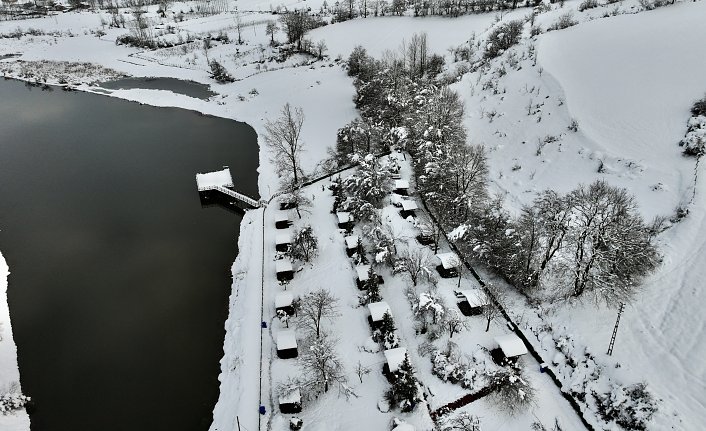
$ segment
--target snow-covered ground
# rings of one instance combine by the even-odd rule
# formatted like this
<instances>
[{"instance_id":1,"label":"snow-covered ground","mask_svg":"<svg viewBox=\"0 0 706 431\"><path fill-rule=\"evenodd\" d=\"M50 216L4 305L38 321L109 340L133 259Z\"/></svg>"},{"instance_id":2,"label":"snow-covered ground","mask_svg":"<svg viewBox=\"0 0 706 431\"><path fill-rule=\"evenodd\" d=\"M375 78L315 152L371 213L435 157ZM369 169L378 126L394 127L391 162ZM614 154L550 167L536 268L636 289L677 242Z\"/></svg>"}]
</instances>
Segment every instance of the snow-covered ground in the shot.
<instances>
[{"instance_id":1,"label":"snow-covered ground","mask_svg":"<svg viewBox=\"0 0 706 431\"><path fill-rule=\"evenodd\" d=\"M630 189L646 217L673 214L676 207L685 204L692 194L694 161L682 157L677 142L684 135L690 104L706 92L706 25L706 2L686 2L637 14L637 1L627 1L578 13L578 0L537 16L537 23L545 29L567 10L573 10L581 25L527 39L514 49L518 67L511 66L507 54L482 73L468 73L452 86L465 100L470 141L488 146L493 189L505 194L508 208L514 210L531 201L536 192L549 188L563 192L598 178ZM65 13L50 18L0 23L0 35L18 27L40 29L48 35L0 39L0 54L20 54L23 61L49 60L91 62L127 75L176 77L208 84L218 95L206 101L157 90L111 90L112 96L158 106L176 106L249 123L261 136L266 120L275 117L284 103L302 107L306 116L302 136L305 142L304 168L311 171L335 142L336 131L355 117L353 81L333 58L347 55L359 43L375 56L396 48L415 33L426 31L431 52L446 55L449 47L464 44L473 33L480 35L495 22L496 13L456 18L381 17L330 25L310 32L311 40L326 40L330 59L303 65L266 61L267 69L258 65L260 46L268 47L264 20L277 18L263 13L243 14L245 45L215 43L208 57L220 60L239 82L217 85L209 76L205 53L196 46L184 54L174 49L147 51L115 45L115 38L128 30L106 28L103 37L96 34L108 13ZM587 347L605 364L621 364L612 374L626 384L644 380L664 403L654 429L699 430L706 421L706 370L701 359L706 352L706 332L700 308L706 301L700 288L705 245L703 238L706 204L702 174L688 217L661 235L661 249L666 259L658 273L648 280L644 294L624 314L613 358L603 355L614 322L615 312L584 306L556 310L546 319ZM234 280L222 366L221 397L214 412L213 431L236 430L236 414L245 429L257 429L260 315L260 269L262 211L249 211L242 224L239 248L253 253L241 253L233 266ZM317 205L308 217L321 233L322 255L329 271L351 277L335 285L350 334L360 344L367 328L362 309L353 307L355 296L352 268L344 266L343 241L329 213L330 193L312 189ZM357 419L364 416L373 430L388 426L391 415L379 413L375 406L386 383L375 370L358 389L366 395L346 401L331 393L304 413L306 430L319 423L335 429L350 429ZM3 338L0 342L0 388L19 379L4 298L0 298L0 317ZM225 31L235 40L233 13L175 23L167 20L160 26L175 25L181 34ZM539 372L531 371L542 395L534 411L548 426L552 415L571 417L558 394ZM507 419L495 413L487 399L469 405L468 410L483 417L484 429L526 429L531 417ZM260 195L267 198L276 192L278 183L266 146L260 147ZM414 348L414 363L428 386L450 394L463 388L442 383L430 374L428 358L418 357ZM349 368L356 357L378 366L380 354L361 353L354 344L338 344ZM265 317L271 319L271 302L278 285L272 282L273 261L265 259ZM392 279L385 295L399 319L410 317L408 305L391 286L398 282ZM27 415L0 416L0 429L28 429ZM296 275L295 283L333 284L309 267ZM270 4L259 0L239 0L240 10L270 11ZM464 335L471 343L488 342L477 329ZM274 377L291 371L291 366L273 361ZM77 82L90 82L110 72L91 71ZM317 10L323 1L286 3L289 8L305 5ZM7 268L0 258L0 291L4 292ZM503 20L525 17L530 10L519 10L504 15ZM274 236L265 232L265 252L272 253ZM347 412L336 422L330 421L333 409ZM567 130L573 118L579 123L578 132ZM0 60L0 69L14 63L16 58ZM602 19L615 10L628 15ZM406 342L415 344L413 333L403 334ZM411 422L424 426L424 418L412 416ZM183 3L173 3L173 12L188 7ZM58 82L53 71L47 71L49 82ZM269 227L272 214L267 210L264 221ZM537 365L528 359L527 369L534 371ZM96 91L95 87L81 85L81 90ZM265 355L272 354L266 340ZM274 415L273 425L284 419Z\"/></svg>"}]
</instances>

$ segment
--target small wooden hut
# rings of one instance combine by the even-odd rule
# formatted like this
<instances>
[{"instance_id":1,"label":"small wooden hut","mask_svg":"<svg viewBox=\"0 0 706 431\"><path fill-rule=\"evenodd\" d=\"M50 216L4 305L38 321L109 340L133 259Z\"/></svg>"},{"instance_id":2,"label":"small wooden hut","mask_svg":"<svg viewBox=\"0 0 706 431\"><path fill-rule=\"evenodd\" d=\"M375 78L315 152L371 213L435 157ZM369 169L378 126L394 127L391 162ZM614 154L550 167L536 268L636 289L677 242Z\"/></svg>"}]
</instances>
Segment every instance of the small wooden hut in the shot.
<instances>
[{"instance_id":1,"label":"small wooden hut","mask_svg":"<svg viewBox=\"0 0 706 431\"><path fill-rule=\"evenodd\" d=\"M302 411L302 398L300 389L296 388L285 393L279 396L279 406L281 413L286 414L291 414L298 413Z\"/></svg>"},{"instance_id":2,"label":"small wooden hut","mask_svg":"<svg viewBox=\"0 0 706 431\"><path fill-rule=\"evenodd\" d=\"M285 359L296 358L298 355L298 347L294 330L283 330L278 332L276 340L277 352L277 356L281 359Z\"/></svg>"},{"instance_id":3,"label":"small wooden hut","mask_svg":"<svg viewBox=\"0 0 706 431\"><path fill-rule=\"evenodd\" d=\"M490 301L487 294L482 289L469 289L467 290L463 290L456 292L456 295L459 300L457 304L463 315L468 316L473 316L482 314L483 308L489 305Z\"/></svg>"},{"instance_id":4,"label":"small wooden hut","mask_svg":"<svg viewBox=\"0 0 706 431\"><path fill-rule=\"evenodd\" d=\"M288 281L293 279L294 273L292 264L290 260L286 259L276 260L276 276L278 281Z\"/></svg>"},{"instance_id":5,"label":"small wooden hut","mask_svg":"<svg viewBox=\"0 0 706 431\"><path fill-rule=\"evenodd\" d=\"M522 340L515 334L513 333L496 337L494 342L499 346L490 351L493 359L497 364L502 365L508 363L516 363L521 356L527 354L528 352L527 348Z\"/></svg>"},{"instance_id":6,"label":"small wooden hut","mask_svg":"<svg viewBox=\"0 0 706 431\"><path fill-rule=\"evenodd\" d=\"M438 272L442 278L451 278L459 276L459 269L461 262L458 256L455 253L449 252L447 253L441 253L436 255L437 260L438 258L439 264L436 268Z\"/></svg>"},{"instance_id":7,"label":"small wooden hut","mask_svg":"<svg viewBox=\"0 0 706 431\"><path fill-rule=\"evenodd\" d=\"M293 307L294 300L294 296L289 292L279 292L275 297L275 309L276 313L281 311L285 313L291 317L294 313L294 305Z\"/></svg>"},{"instance_id":8,"label":"small wooden hut","mask_svg":"<svg viewBox=\"0 0 706 431\"><path fill-rule=\"evenodd\" d=\"M368 322L372 330L378 329L382 323L383 317L386 313L391 313L389 305L383 301L378 302L370 303L367 306L369 311Z\"/></svg>"},{"instance_id":9,"label":"small wooden hut","mask_svg":"<svg viewBox=\"0 0 706 431\"><path fill-rule=\"evenodd\" d=\"M287 252L291 244L292 232L288 229L283 231L277 232L275 237L276 247L276 251L281 252Z\"/></svg>"}]
</instances>

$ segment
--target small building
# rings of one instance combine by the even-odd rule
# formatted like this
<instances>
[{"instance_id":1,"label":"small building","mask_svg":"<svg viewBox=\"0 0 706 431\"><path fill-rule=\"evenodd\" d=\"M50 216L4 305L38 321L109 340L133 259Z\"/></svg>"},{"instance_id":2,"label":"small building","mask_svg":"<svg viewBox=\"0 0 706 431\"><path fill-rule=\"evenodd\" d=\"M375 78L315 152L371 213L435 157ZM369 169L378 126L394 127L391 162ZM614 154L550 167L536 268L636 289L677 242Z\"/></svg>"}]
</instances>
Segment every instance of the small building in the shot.
<instances>
[{"instance_id":1,"label":"small building","mask_svg":"<svg viewBox=\"0 0 706 431\"><path fill-rule=\"evenodd\" d=\"M394 187L393 189L394 193L401 195L407 196L409 193L409 185L408 181L399 179L398 180L394 180Z\"/></svg>"},{"instance_id":2,"label":"small building","mask_svg":"<svg viewBox=\"0 0 706 431\"><path fill-rule=\"evenodd\" d=\"M351 257L356 253L359 241L359 237L356 235L345 236L346 252L348 257Z\"/></svg>"},{"instance_id":3,"label":"small building","mask_svg":"<svg viewBox=\"0 0 706 431\"><path fill-rule=\"evenodd\" d=\"M527 353L528 351L523 341L515 334L511 332L511 334L502 335L495 338L495 343L499 346L491 351L491 355L493 359L497 364L502 365L506 363L516 363L519 357Z\"/></svg>"},{"instance_id":4,"label":"small building","mask_svg":"<svg viewBox=\"0 0 706 431\"><path fill-rule=\"evenodd\" d=\"M406 199L400 195L396 194L391 194L390 197L390 203L394 206L398 208L402 208L402 202Z\"/></svg>"},{"instance_id":5,"label":"small building","mask_svg":"<svg viewBox=\"0 0 706 431\"><path fill-rule=\"evenodd\" d=\"M392 314L389 306L384 300L379 302L369 303L367 306L369 311L368 322L370 326L373 330L377 329L380 325L386 312Z\"/></svg>"},{"instance_id":6,"label":"small building","mask_svg":"<svg viewBox=\"0 0 706 431\"><path fill-rule=\"evenodd\" d=\"M356 281L358 288L362 290L365 288L365 284L369 278L369 272L372 265L359 265L355 267L357 276Z\"/></svg>"},{"instance_id":7,"label":"small building","mask_svg":"<svg viewBox=\"0 0 706 431\"><path fill-rule=\"evenodd\" d=\"M276 275L278 281L288 281L293 279L294 273L291 261L287 259L276 260Z\"/></svg>"},{"instance_id":8,"label":"small building","mask_svg":"<svg viewBox=\"0 0 706 431\"><path fill-rule=\"evenodd\" d=\"M402 203L402 211L401 209L400 214L405 220L409 217L416 217L415 211L419 208L418 207L415 201L411 200L403 200Z\"/></svg>"},{"instance_id":9,"label":"small building","mask_svg":"<svg viewBox=\"0 0 706 431\"><path fill-rule=\"evenodd\" d=\"M392 377L392 374L399 370L399 368L406 358L407 352L406 348L398 347L399 348L389 349L384 351L386 361L383 367L383 372L388 378L388 379Z\"/></svg>"},{"instance_id":10,"label":"small building","mask_svg":"<svg viewBox=\"0 0 706 431\"><path fill-rule=\"evenodd\" d=\"M277 350L277 354L280 359L285 359L296 358L298 355L298 348L294 330L283 330L278 332L276 342Z\"/></svg>"},{"instance_id":11,"label":"small building","mask_svg":"<svg viewBox=\"0 0 706 431\"><path fill-rule=\"evenodd\" d=\"M277 211L275 215L275 225L276 229L286 229L290 227L292 223L289 215L288 211Z\"/></svg>"},{"instance_id":12,"label":"small building","mask_svg":"<svg viewBox=\"0 0 706 431\"><path fill-rule=\"evenodd\" d=\"M293 295L289 292L281 292L276 295L275 300L275 309L276 313L284 312L291 317L294 313L294 309L293 302L294 304L294 299Z\"/></svg>"},{"instance_id":13,"label":"small building","mask_svg":"<svg viewBox=\"0 0 706 431\"><path fill-rule=\"evenodd\" d=\"M482 289L470 289L458 291L456 296L461 300L456 303L464 316L472 316L479 315L483 312L483 308L489 305L490 301L487 294Z\"/></svg>"},{"instance_id":14,"label":"small building","mask_svg":"<svg viewBox=\"0 0 706 431\"><path fill-rule=\"evenodd\" d=\"M353 220L349 212L338 212L336 213L338 225L339 228L348 230L349 229L353 227Z\"/></svg>"},{"instance_id":15,"label":"small building","mask_svg":"<svg viewBox=\"0 0 706 431\"><path fill-rule=\"evenodd\" d=\"M455 253L449 252L447 253L441 253L436 255L439 263L436 268L442 278L451 278L459 276L459 269L461 262L458 256Z\"/></svg>"},{"instance_id":16,"label":"small building","mask_svg":"<svg viewBox=\"0 0 706 431\"><path fill-rule=\"evenodd\" d=\"M281 413L286 414L291 414L298 413L302 411L302 398L301 393L299 387L282 394L279 398L279 406Z\"/></svg>"},{"instance_id":17,"label":"small building","mask_svg":"<svg viewBox=\"0 0 706 431\"><path fill-rule=\"evenodd\" d=\"M291 245L291 238L292 234L290 230L285 231L277 232L275 237L276 247L276 251L280 252L284 252L288 251L288 250Z\"/></svg>"},{"instance_id":18,"label":"small building","mask_svg":"<svg viewBox=\"0 0 706 431\"><path fill-rule=\"evenodd\" d=\"M435 243L434 236L434 231L433 227L428 224L421 224L419 227L419 234L415 237L419 243L423 245L431 245Z\"/></svg>"}]
</instances>

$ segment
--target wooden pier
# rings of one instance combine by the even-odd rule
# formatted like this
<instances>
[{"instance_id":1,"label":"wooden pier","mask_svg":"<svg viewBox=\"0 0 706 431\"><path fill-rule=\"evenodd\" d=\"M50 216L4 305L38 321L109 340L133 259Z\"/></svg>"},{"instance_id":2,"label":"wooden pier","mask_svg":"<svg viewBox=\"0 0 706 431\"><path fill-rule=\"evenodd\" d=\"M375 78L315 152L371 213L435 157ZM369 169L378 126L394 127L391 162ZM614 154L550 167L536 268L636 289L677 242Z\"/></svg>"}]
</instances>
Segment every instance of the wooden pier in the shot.
<instances>
[{"instance_id":1,"label":"wooden pier","mask_svg":"<svg viewBox=\"0 0 706 431\"><path fill-rule=\"evenodd\" d=\"M252 198L246 195L233 190L234 185L229 168L226 166L223 170L205 173L197 173L196 178L197 188L200 194L205 194L209 192L216 192L234 199L237 202L253 209L261 207L263 203Z\"/></svg>"}]
</instances>

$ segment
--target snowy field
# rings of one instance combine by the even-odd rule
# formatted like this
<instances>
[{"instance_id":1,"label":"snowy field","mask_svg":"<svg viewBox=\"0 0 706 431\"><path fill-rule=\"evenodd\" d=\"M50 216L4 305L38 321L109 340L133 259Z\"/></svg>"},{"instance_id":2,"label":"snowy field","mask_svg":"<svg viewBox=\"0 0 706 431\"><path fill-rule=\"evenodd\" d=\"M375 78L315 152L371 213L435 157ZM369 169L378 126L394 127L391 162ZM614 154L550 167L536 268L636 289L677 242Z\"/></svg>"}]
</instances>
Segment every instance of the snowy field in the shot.
<instances>
[{"instance_id":1,"label":"snowy field","mask_svg":"<svg viewBox=\"0 0 706 431\"><path fill-rule=\"evenodd\" d=\"M678 206L688 204L694 185L694 161L683 157L677 143L684 135L690 104L706 92L706 1L686 2L639 14L636 1L628 0L578 13L576 0L537 16L537 22L544 30L568 9L583 23L575 27L528 38L481 72L464 74L452 87L465 101L469 141L488 147L492 188L505 196L507 208L515 212L541 191L550 188L564 192L599 178L632 191L645 217L672 216ZM87 84L118 74L173 77L208 84L218 95L207 101L158 90L110 90L112 96L158 106L176 106L249 123L261 136L267 119L275 117L284 103L302 107L306 117L302 133L306 148L303 168L311 172L335 142L337 130L357 116L352 99L355 94L351 79L335 58L346 57L358 43L375 56L398 48L415 33L426 31L431 51L452 60L447 48L466 44L472 34L483 35L496 20L496 13L453 18L380 17L325 26L309 33L313 41L326 40L329 57L322 60L294 57L282 64L259 57L274 55L264 30L272 5L258 0L238 0L243 14L245 45L214 43L207 57L222 62L239 81L217 85L209 76L206 54L196 46L185 52L172 49L149 51L115 45L115 39L128 30L104 28L101 23L108 13L67 13L44 19L0 23L0 35L21 27L39 29L49 34L0 39L0 54L21 54L20 60L87 61L116 71L93 70L75 79L84 91L101 91ZM616 313L586 304L552 310L544 319L590 349L618 382L631 383L644 380L663 402L653 429L700 430L706 422L705 322L701 315L706 245L702 232L706 229L704 181L701 175L689 216L661 235L662 267L648 282L642 295L624 314L613 358L605 355ZM221 397L214 411L213 431L236 430L236 414L246 430L257 429L260 315L251 311L260 308L260 248L265 250L266 317L273 335L280 329L269 308L279 286L272 280L274 238L268 230L262 243L262 211L250 211L243 221L239 247L253 253L241 253L233 267L234 279L221 374ZM343 239L330 214L331 192L313 189L317 207L304 217L319 231L322 250L318 266L338 275L335 280L307 267L297 274L293 286L297 292L330 284L342 301L344 328L354 344L338 344L349 369L358 360L379 367L382 356L358 350L367 335L363 309L355 307L354 274L343 253ZM376 405L386 383L376 368L360 386L361 398L349 401L330 393L304 410L305 429L352 429L364 415L367 429L386 429L393 414L378 412ZM527 429L536 414L547 425L557 416L572 429L580 429L554 385L536 371L538 364L528 357L525 364L541 392L536 408L526 415L510 419L495 412L489 400L481 400L465 408L483 419L484 430ZM0 297L0 389L18 379L14 346L11 340L6 300ZM167 19L158 26L174 25L182 35L224 31L235 40L234 14L225 13L205 18L193 18L177 24ZM436 393L462 396L462 387L444 383L431 375L429 359L416 354L414 331L403 333L423 382ZM268 149L260 142L260 195L268 199L279 187ZM397 319L410 319L411 311L401 294L401 282L387 273L385 294ZM0 416L0 430L28 430L28 417L23 415ZM275 359L264 381L274 384L295 367ZM473 329L459 338L470 343L491 343L480 322L474 322ZM266 392L269 422L282 429L284 416L270 414L277 394ZM425 429L428 418L418 412L405 419ZM323 1L282 3L288 9L305 5L317 10ZM22 77L11 58L0 61L10 75ZM7 267L0 257L0 292L5 292ZM524 18L530 10L517 10L504 15L502 20ZM450 400L439 396L430 399L434 408ZM264 356L271 357L271 338L266 337ZM347 413L334 421L330 414L336 408ZM55 71L46 71L48 82L57 82ZM399 230L412 229L397 215ZM188 8L187 3L174 3L172 11ZM265 225L272 225L271 212L265 212ZM614 10L627 15L602 18ZM573 119L578 123L577 131L567 130ZM503 333L495 324L491 333ZM283 42L283 32L274 37Z\"/></svg>"}]
</instances>

